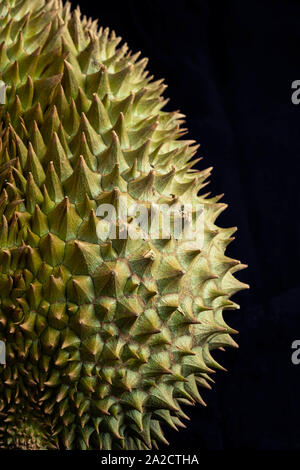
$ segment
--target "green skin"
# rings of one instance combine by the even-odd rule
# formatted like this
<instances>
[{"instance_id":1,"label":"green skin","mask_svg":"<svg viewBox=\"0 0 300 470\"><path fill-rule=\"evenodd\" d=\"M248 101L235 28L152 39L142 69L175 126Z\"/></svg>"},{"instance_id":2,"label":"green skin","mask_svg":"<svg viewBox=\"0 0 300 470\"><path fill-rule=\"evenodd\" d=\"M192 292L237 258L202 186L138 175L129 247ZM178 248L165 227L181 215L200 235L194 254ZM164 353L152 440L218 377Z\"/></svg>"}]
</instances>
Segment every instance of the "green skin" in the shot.
<instances>
[{"instance_id":1,"label":"green skin","mask_svg":"<svg viewBox=\"0 0 300 470\"><path fill-rule=\"evenodd\" d=\"M204 402L197 388L210 386L212 371L223 368L212 357L211 350L236 345L230 334L235 333L223 320L222 310L239 308L229 297L246 286L234 278L233 273L245 266L223 254L235 230L216 227L215 219L227 206L203 192L210 170L195 171L191 160L197 149L193 141L183 140L182 114L161 111L166 101L161 96L166 86L160 81L153 81L144 70L148 61L130 52L126 44L117 48L121 39L107 29L98 29L96 22L81 17L78 9L72 12L69 3L62 5L59 0L1 0L0 5L0 71L6 86L6 103L1 106L0 189L0 264L0 339L6 343L7 364L0 367L0 448L113 449L148 449L167 442L161 429L166 425L177 429L187 417L181 406ZM193 248L183 240L122 240L102 241L98 240L96 208L103 203L111 203L117 208L122 194L133 203L137 201L149 207L151 203L204 204L204 244L201 250Z\"/></svg>"}]
</instances>

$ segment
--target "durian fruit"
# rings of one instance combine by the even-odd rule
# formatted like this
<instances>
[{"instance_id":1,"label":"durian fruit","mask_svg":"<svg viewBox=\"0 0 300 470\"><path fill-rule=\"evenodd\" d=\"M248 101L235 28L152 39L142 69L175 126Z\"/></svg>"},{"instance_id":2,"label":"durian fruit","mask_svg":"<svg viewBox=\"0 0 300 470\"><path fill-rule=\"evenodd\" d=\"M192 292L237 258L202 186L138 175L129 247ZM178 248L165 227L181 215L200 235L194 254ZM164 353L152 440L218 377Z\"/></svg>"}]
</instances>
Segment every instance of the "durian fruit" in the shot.
<instances>
[{"instance_id":1,"label":"durian fruit","mask_svg":"<svg viewBox=\"0 0 300 470\"><path fill-rule=\"evenodd\" d=\"M165 87L162 80L154 80L145 70L148 61L131 52L126 44L119 46L120 38L107 29L98 29L97 24L59 0L0 0L0 77L6 85L6 102L1 105L0 164L0 340L5 341L7 364L0 367L0 443L2 448L47 449L148 449L167 442L163 429L184 427L185 405L204 404L198 389L210 386L212 371L222 368L211 355L212 350L237 345L229 334L236 333L223 321L222 310L239 308L229 297L246 286L234 278L233 273L245 266L223 254L235 230L216 227L215 219L227 206L202 191L211 170L192 170L197 160L191 160L197 149L192 140L183 140L182 113L162 111L166 101L161 97ZM191 249L185 241L176 239L129 239L99 240L97 207L104 202L118 206L121 195L145 204L202 203L204 208L204 243L201 249Z\"/></svg>"}]
</instances>

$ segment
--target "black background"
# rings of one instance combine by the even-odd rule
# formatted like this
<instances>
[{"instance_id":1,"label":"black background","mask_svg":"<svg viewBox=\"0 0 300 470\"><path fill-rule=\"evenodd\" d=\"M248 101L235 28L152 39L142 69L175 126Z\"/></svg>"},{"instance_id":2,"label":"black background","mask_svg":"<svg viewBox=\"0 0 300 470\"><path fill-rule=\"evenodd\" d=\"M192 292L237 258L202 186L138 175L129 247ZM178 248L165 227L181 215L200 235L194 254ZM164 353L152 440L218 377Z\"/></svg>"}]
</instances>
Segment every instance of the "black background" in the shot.
<instances>
[{"instance_id":1,"label":"black background","mask_svg":"<svg viewBox=\"0 0 300 470\"><path fill-rule=\"evenodd\" d=\"M300 449L299 428L300 419L299 388L300 365L292 365L291 358L293 341L300 338L299 308L300 300L299 218L300 160L300 107L291 103L291 83L300 77L300 1L278 0L266 1L250 0L122 1L83 1L72 1L72 5L80 4L82 12L99 20L100 25L110 27L127 42L134 52L139 50L150 59L148 67L156 78L164 77L168 86L166 94L171 100L166 110L180 109L186 116L191 138L201 143L199 169L214 166L210 188L213 194L225 193L224 201L230 205L218 220L220 226L238 226L237 238L227 251L228 255L249 264L249 268L239 274L239 279L251 285L251 290L236 295L234 300L242 306L240 311L226 312L226 321L240 332L238 339L240 349L218 354L217 358L230 372L217 372L214 390L202 393L208 408L197 406L186 410L191 418L185 431L167 433L171 450L183 451L189 448L206 449L245 450Z\"/></svg>"}]
</instances>

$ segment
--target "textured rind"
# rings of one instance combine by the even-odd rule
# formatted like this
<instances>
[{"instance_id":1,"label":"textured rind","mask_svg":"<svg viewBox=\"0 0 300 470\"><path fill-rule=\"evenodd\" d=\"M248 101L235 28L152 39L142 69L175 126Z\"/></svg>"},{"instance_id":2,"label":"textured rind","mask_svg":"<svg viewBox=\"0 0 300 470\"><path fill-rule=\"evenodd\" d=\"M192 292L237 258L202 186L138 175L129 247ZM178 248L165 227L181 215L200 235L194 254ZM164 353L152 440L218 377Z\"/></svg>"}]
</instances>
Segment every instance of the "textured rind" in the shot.
<instances>
[{"instance_id":1,"label":"textured rind","mask_svg":"<svg viewBox=\"0 0 300 470\"><path fill-rule=\"evenodd\" d=\"M98 29L96 22L81 16L78 9L72 12L69 3L63 5L59 0L0 1L0 71L7 88L7 103L1 106L0 175L0 264L0 339L6 342L7 364L0 367L0 447L82 449L148 449L166 441L162 428L184 426L181 420L187 418L181 406L203 401L197 387L210 387L210 373L222 367L210 356L213 349L236 345L230 335L235 332L223 321L222 310L239 308L229 297L247 286L234 279L233 273L245 266L223 254L235 230L216 227L215 219L227 206L202 193L211 170L195 171L191 160L197 149L193 141L183 139L182 114L161 111L166 101L161 97L165 87L162 81L154 81L145 70L147 61L134 54L108 29ZM117 204L121 194L127 194L131 200L148 203L200 203L204 205L205 239L202 250L192 250L183 240L116 240L99 243L96 231L98 219L94 213L101 202Z\"/></svg>"}]
</instances>

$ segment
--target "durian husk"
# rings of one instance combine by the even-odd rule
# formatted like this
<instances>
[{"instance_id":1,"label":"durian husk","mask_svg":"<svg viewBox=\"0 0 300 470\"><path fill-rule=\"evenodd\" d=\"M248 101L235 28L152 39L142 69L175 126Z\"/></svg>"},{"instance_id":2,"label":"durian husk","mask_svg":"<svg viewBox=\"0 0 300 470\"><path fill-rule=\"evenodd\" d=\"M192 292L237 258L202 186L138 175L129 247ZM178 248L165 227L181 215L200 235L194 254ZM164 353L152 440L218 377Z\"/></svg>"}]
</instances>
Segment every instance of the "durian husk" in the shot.
<instances>
[{"instance_id":1,"label":"durian husk","mask_svg":"<svg viewBox=\"0 0 300 470\"><path fill-rule=\"evenodd\" d=\"M0 105L1 127L0 132L0 338L6 345L6 365L0 365L0 447L30 449L150 449L166 442L164 427L183 427L185 405L204 404L198 388L210 388L212 371L222 368L210 354L214 349L237 345L231 336L235 331L226 324L222 316L223 310L239 308L229 297L247 286L234 278L233 273L245 266L223 254L236 228L219 228L214 221L227 206L204 191L211 169L195 170L193 157L198 147L194 141L184 139L183 115L178 112L165 112L164 80L156 80L146 72L147 60L129 49L114 32L103 28L59 0L1 0L0 5L0 74L6 88L6 102ZM204 209L204 242L201 249L192 249L183 240L98 240L96 207L105 202L117 206L123 194L133 203L202 204Z\"/></svg>"}]
</instances>

